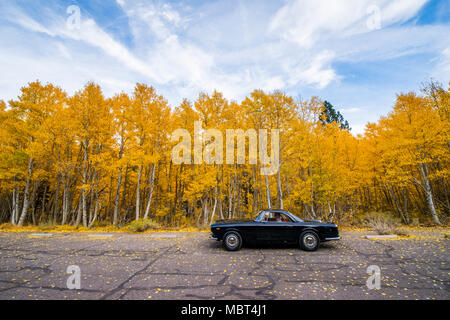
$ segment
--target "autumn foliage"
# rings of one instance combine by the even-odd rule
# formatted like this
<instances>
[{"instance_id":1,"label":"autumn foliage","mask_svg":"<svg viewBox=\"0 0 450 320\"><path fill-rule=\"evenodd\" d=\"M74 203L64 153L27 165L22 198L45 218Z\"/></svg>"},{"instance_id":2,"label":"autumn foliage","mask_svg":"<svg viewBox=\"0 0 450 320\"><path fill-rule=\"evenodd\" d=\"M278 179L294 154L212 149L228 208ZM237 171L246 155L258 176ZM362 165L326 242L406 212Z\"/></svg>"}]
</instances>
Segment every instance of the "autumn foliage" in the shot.
<instances>
[{"instance_id":1,"label":"autumn foliage","mask_svg":"<svg viewBox=\"0 0 450 320\"><path fill-rule=\"evenodd\" d=\"M257 89L240 103L226 100L221 93L202 94L192 103L186 100L172 110L165 98L145 84L137 84L132 95L122 93L106 99L98 85L90 83L72 96L52 84L44 85L37 81L22 88L19 97L6 103L0 100L0 222L9 222L15 225L49 223L89 227L103 225L122 226L134 220L147 219L166 226L206 225L215 219L226 218L254 217L259 210L270 207L287 209L301 217L346 222L355 222L367 211L385 212L407 224L417 220L439 224L446 223L450 211L449 194L450 132L450 91L433 81L419 93L399 94L391 112L376 123L368 123L364 135L353 136L348 129L348 124L323 119L332 109L315 96L308 101L297 101L281 92L267 93ZM214 128L223 132L232 128L280 129L280 170L274 175L260 174L261 164L173 164L170 153L176 143L171 140L171 133L178 128L187 129L193 137L194 121L201 121L203 129Z\"/></svg>"}]
</instances>

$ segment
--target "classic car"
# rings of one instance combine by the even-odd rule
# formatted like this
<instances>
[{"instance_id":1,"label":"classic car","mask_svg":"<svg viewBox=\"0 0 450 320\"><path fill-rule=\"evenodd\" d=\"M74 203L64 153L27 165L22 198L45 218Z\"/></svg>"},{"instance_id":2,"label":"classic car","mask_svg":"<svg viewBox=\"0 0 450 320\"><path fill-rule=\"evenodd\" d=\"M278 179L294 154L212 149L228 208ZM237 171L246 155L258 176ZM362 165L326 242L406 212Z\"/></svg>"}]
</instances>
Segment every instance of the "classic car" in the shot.
<instances>
[{"instance_id":1,"label":"classic car","mask_svg":"<svg viewBox=\"0 0 450 320\"><path fill-rule=\"evenodd\" d=\"M222 242L224 248L229 251L238 251L245 243L276 243L299 244L300 248L307 251L313 251L317 250L321 242L340 239L337 225L332 223L324 223L319 220L302 220L286 210L265 210L260 212L255 220L217 220L211 227L211 238Z\"/></svg>"}]
</instances>

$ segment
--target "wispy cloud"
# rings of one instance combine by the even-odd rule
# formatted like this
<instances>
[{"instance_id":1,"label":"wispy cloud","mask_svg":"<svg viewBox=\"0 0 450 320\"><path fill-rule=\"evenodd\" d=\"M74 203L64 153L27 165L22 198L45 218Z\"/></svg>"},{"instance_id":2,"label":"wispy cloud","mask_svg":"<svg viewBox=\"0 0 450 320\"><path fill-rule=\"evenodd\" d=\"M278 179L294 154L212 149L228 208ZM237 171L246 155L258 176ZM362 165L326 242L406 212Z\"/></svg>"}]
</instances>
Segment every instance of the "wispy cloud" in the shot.
<instances>
[{"instance_id":1,"label":"wispy cloud","mask_svg":"<svg viewBox=\"0 0 450 320\"><path fill-rule=\"evenodd\" d=\"M361 108L343 108L339 110L342 112L347 113L355 113L361 111Z\"/></svg>"},{"instance_id":2,"label":"wispy cloud","mask_svg":"<svg viewBox=\"0 0 450 320\"><path fill-rule=\"evenodd\" d=\"M367 33L373 30L368 27L367 22L371 15L375 14L379 14L380 26L386 27L396 23L400 23L412 18L428 0L399 0L395 1L385 0L345 0L337 1L317 0L313 1L303 0L290 0L283 7L279 9L270 22L269 29L273 33L281 35L285 40L294 42L305 48L311 48L317 43L326 41L330 38L344 38L356 34ZM369 9L374 7L379 10L373 12Z\"/></svg>"}]
</instances>

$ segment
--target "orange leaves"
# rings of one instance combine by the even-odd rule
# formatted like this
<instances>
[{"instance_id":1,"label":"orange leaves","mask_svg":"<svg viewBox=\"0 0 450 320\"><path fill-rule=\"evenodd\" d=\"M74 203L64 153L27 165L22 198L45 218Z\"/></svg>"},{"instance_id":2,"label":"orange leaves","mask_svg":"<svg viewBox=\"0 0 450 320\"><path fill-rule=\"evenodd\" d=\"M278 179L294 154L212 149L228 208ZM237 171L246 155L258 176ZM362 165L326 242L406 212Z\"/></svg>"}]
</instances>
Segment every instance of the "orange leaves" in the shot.
<instances>
[{"instance_id":1,"label":"orange leaves","mask_svg":"<svg viewBox=\"0 0 450 320\"><path fill-rule=\"evenodd\" d=\"M392 210L394 201L401 212L426 212L424 189L436 202L438 214L443 213L447 205L450 153L449 92L434 84L429 85L421 96L413 93L399 95L391 113L377 122L367 124L365 134L354 136L334 121L323 121L324 102L316 97L303 101L297 101L281 92L269 93L255 89L242 102L228 101L220 92L202 93L192 103L186 100L172 110L166 99L150 86L138 83L131 95L122 93L109 98L104 97L100 86L90 83L70 97L59 88L50 84L44 85L36 81L23 88L18 98L9 102L9 108L0 100L0 189L9 195L0 199L11 199L13 190L22 204L27 177L31 177L30 192L36 191L33 206L35 215L49 216L48 210L57 217L64 210L67 221L77 221L81 207L84 215L97 215L96 221L109 224L114 211L116 223L126 222L136 216L133 212L138 207L138 216L147 213L161 222L186 225L192 222L207 223L211 218L250 216L270 203L275 206L284 204L284 208L306 217L328 217L332 212L344 219L361 210ZM261 164L250 164L248 158L248 137L246 141L245 163L198 165L175 164L171 160L171 150L178 143L170 139L176 129L185 129L194 138L194 121L200 121L203 129L218 129L225 137L226 129L279 129L280 175L260 176ZM29 170L29 158L33 159L33 171ZM11 209L11 202L4 206Z\"/></svg>"}]
</instances>

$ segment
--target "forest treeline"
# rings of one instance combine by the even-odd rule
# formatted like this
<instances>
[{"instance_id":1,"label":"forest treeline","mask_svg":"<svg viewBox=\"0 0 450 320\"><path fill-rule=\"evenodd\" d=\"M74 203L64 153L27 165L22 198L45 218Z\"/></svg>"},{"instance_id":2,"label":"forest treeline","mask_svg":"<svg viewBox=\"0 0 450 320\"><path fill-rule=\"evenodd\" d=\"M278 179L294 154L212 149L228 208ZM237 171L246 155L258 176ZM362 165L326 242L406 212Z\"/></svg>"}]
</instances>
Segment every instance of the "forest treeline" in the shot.
<instances>
[{"instance_id":1,"label":"forest treeline","mask_svg":"<svg viewBox=\"0 0 450 320\"><path fill-rule=\"evenodd\" d=\"M367 123L364 135L352 136L348 124L331 104L314 97L307 101L299 101L281 92L254 91L240 103L229 101L219 92L209 94L201 93L194 102L184 101L172 110L165 98L157 93L153 87L138 83L131 95L122 93L106 99L97 83L90 83L71 96L56 86L35 81L22 88L17 98L7 102L0 101L0 221L18 225L47 223L92 226L116 225L122 226L136 219L148 218L167 226L206 225L216 219L227 218L254 217L259 210L267 208L284 208L302 217L350 223L367 211L388 212L407 224L416 219L437 224L447 223L450 210L449 197L450 131L450 90L435 82L427 83L420 93L399 94L391 112L376 123ZM201 121L203 129L214 128L224 133L228 128L279 129L280 169L275 175L260 174L261 164L173 164L170 153L178 141L172 141L171 134L177 128L187 129L193 137L194 121Z\"/></svg>"}]
</instances>

